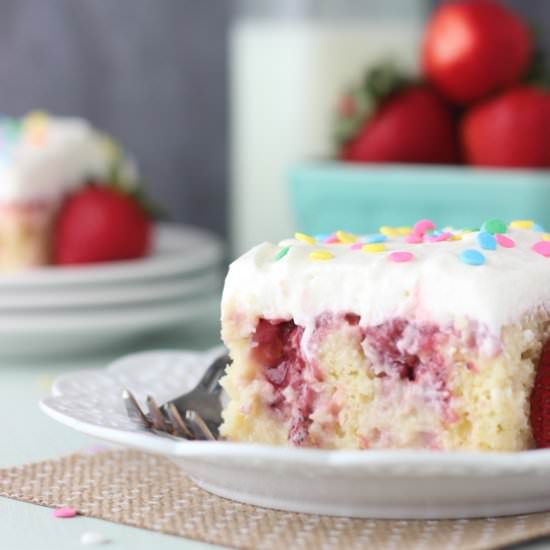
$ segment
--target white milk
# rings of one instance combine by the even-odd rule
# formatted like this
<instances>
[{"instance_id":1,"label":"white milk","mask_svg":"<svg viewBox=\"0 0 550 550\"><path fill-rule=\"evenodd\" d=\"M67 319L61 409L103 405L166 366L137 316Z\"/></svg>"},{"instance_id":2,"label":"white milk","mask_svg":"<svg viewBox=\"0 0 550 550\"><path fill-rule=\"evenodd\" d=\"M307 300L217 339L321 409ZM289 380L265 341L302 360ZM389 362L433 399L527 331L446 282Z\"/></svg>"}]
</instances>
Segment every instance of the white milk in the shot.
<instances>
[{"instance_id":1,"label":"white milk","mask_svg":"<svg viewBox=\"0 0 550 550\"><path fill-rule=\"evenodd\" d=\"M418 22L403 23L383 20L378 22L265 20L259 19L242 19L234 24L230 37L231 113L230 155L231 167L231 234L233 255L239 254L258 242L265 240L277 241L288 236L294 229L288 200L286 175L289 167L297 161L315 157L326 157L333 154L332 125L334 108L341 94L349 84L362 78L368 65L389 57L397 59L403 67L415 69L417 65L418 44L421 30Z\"/></svg>"}]
</instances>

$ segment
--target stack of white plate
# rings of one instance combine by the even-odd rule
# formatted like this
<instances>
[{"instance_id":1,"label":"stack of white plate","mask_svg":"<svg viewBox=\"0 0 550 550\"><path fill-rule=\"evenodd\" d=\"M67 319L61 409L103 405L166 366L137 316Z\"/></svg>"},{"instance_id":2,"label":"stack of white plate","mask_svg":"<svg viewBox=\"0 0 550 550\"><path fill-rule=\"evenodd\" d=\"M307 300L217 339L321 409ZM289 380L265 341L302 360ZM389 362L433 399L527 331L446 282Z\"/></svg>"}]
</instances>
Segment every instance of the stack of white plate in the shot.
<instances>
[{"instance_id":1,"label":"stack of white plate","mask_svg":"<svg viewBox=\"0 0 550 550\"><path fill-rule=\"evenodd\" d=\"M204 310L206 305L219 298L222 276L223 248L219 239L203 230L187 226L160 224L156 228L152 254L145 259L74 267L51 267L0 276L0 355L24 356L102 351L111 346L135 340L144 334L191 322Z\"/></svg>"}]
</instances>

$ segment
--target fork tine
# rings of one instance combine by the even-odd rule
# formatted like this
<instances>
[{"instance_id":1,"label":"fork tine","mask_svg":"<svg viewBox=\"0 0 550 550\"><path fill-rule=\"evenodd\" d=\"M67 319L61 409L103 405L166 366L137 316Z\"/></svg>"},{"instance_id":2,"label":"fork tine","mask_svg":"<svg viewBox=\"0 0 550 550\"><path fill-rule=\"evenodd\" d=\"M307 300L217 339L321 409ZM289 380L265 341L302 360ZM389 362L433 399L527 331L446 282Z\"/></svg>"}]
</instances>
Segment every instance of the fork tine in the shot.
<instances>
[{"instance_id":1,"label":"fork tine","mask_svg":"<svg viewBox=\"0 0 550 550\"><path fill-rule=\"evenodd\" d=\"M139 422L145 427L149 429L152 425L151 421L147 417L138 402L134 395L128 389L124 389L122 393L122 398L124 402L128 416L133 420L137 420Z\"/></svg>"},{"instance_id":2,"label":"fork tine","mask_svg":"<svg viewBox=\"0 0 550 550\"><path fill-rule=\"evenodd\" d=\"M179 434L188 439L194 439L195 437L182 418L179 412L173 403L170 403L166 408L166 413L170 419L171 423L175 430L180 432ZM161 411L163 410L161 407Z\"/></svg>"},{"instance_id":3,"label":"fork tine","mask_svg":"<svg viewBox=\"0 0 550 550\"><path fill-rule=\"evenodd\" d=\"M172 433L173 431L172 427L166 422L165 418L153 397L149 394L146 399L147 406L150 414L153 427L157 430Z\"/></svg>"},{"instance_id":4,"label":"fork tine","mask_svg":"<svg viewBox=\"0 0 550 550\"><path fill-rule=\"evenodd\" d=\"M185 410L185 419L193 424L192 425L197 427L205 439L212 441L216 441L216 438L206 423L200 415L196 411L192 410Z\"/></svg>"}]
</instances>

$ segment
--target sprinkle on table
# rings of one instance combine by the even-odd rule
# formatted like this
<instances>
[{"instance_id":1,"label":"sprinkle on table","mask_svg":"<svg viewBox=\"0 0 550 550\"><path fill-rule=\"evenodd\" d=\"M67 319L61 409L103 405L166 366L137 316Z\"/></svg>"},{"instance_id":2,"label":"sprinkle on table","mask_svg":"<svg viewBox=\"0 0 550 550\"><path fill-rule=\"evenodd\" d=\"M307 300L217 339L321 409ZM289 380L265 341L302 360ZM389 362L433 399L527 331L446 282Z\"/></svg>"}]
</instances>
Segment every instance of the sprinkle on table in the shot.
<instances>
[{"instance_id":1,"label":"sprinkle on table","mask_svg":"<svg viewBox=\"0 0 550 550\"><path fill-rule=\"evenodd\" d=\"M509 237L505 235L501 234L497 234L496 233L495 238L498 244L499 245L505 248L511 248L515 247L515 241Z\"/></svg>"},{"instance_id":2,"label":"sprinkle on table","mask_svg":"<svg viewBox=\"0 0 550 550\"><path fill-rule=\"evenodd\" d=\"M410 227L408 226L401 226L396 228L395 228L399 235L404 236L406 236L410 234L414 230Z\"/></svg>"},{"instance_id":3,"label":"sprinkle on table","mask_svg":"<svg viewBox=\"0 0 550 550\"><path fill-rule=\"evenodd\" d=\"M285 257L288 253L290 249L290 246L286 246L282 248L274 255L274 260L277 261L278 261Z\"/></svg>"},{"instance_id":4,"label":"sprinkle on table","mask_svg":"<svg viewBox=\"0 0 550 550\"><path fill-rule=\"evenodd\" d=\"M359 242L354 242L350 247L351 250L359 250L364 246L363 243Z\"/></svg>"},{"instance_id":5,"label":"sprinkle on table","mask_svg":"<svg viewBox=\"0 0 550 550\"><path fill-rule=\"evenodd\" d=\"M65 519L68 518L72 518L78 515L78 514L77 510L71 507L62 507L54 510L53 515L57 518L61 518Z\"/></svg>"},{"instance_id":6,"label":"sprinkle on table","mask_svg":"<svg viewBox=\"0 0 550 550\"><path fill-rule=\"evenodd\" d=\"M485 264L485 257L482 253L477 250L473 249L466 249L461 252L460 256L460 260L464 263L469 265L478 266Z\"/></svg>"},{"instance_id":7,"label":"sprinkle on table","mask_svg":"<svg viewBox=\"0 0 550 550\"><path fill-rule=\"evenodd\" d=\"M312 260L317 261L323 261L330 260L334 258L333 254L327 250L323 250L319 249L314 251L309 254L309 258Z\"/></svg>"},{"instance_id":8,"label":"sprinkle on table","mask_svg":"<svg viewBox=\"0 0 550 550\"><path fill-rule=\"evenodd\" d=\"M368 253L377 253L385 251L385 245L382 243L372 243L370 244L364 244L362 247L362 251Z\"/></svg>"},{"instance_id":9,"label":"sprinkle on table","mask_svg":"<svg viewBox=\"0 0 550 550\"><path fill-rule=\"evenodd\" d=\"M80 538L81 545L101 545L110 541L103 534L96 532L83 532Z\"/></svg>"},{"instance_id":10,"label":"sprinkle on table","mask_svg":"<svg viewBox=\"0 0 550 550\"><path fill-rule=\"evenodd\" d=\"M394 251L389 254L388 257L390 261L400 263L412 261L415 257L413 253L406 251Z\"/></svg>"},{"instance_id":11,"label":"sprinkle on table","mask_svg":"<svg viewBox=\"0 0 550 550\"><path fill-rule=\"evenodd\" d=\"M537 253L545 257L550 257L550 241L546 241L542 240L544 241L539 241L535 243L532 247L532 250Z\"/></svg>"},{"instance_id":12,"label":"sprinkle on table","mask_svg":"<svg viewBox=\"0 0 550 550\"><path fill-rule=\"evenodd\" d=\"M482 227L483 230L492 235L506 233L507 231L507 226L505 222L500 219L492 219L485 221Z\"/></svg>"},{"instance_id":13,"label":"sprinkle on table","mask_svg":"<svg viewBox=\"0 0 550 550\"><path fill-rule=\"evenodd\" d=\"M300 232L296 232L294 235L295 239L310 245L314 245L316 244L316 240L312 237L306 234Z\"/></svg>"},{"instance_id":14,"label":"sprinkle on table","mask_svg":"<svg viewBox=\"0 0 550 550\"><path fill-rule=\"evenodd\" d=\"M532 229L534 225L534 224L533 220L515 220L510 223L510 228L517 229Z\"/></svg>"},{"instance_id":15,"label":"sprinkle on table","mask_svg":"<svg viewBox=\"0 0 550 550\"><path fill-rule=\"evenodd\" d=\"M352 244L356 242L358 238L354 235L340 230L336 232L336 236L339 242L345 244Z\"/></svg>"},{"instance_id":16,"label":"sprinkle on table","mask_svg":"<svg viewBox=\"0 0 550 550\"><path fill-rule=\"evenodd\" d=\"M540 224L536 223L534 223L532 228L534 232L535 231L540 232L545 232L545 230Z\"/></svg>"},{"instance_id":17,"label":"sprinkle on table","mask_svg":"<svg viewBox=\"0 0 550 550\"><path fill-rule=\"evenodd\" d=\"M477 238L479 245L482 249L489 250L496 250L497 246L497 242L495 236L485 231L479 231Z\"/></svg>"},{"instance_id":18,"label":"sprinkle on table","mask_svg":"<svg viewBox=\"0 0 550 550\"><path fill-rule=\"evenodd\" d=\"M413 228L413 232L419 235L423 235L427 232L435 229L435 225L431 220L427 219L421 219L415 223Z\"/></svg>"},{"instance_id":19,"label":"sprinkle on table","mask_svg":"<svg viewBox=\"0 0 550 550\"><path fill-rule=\"evenodd\" d=\"M439 232L430 236L427 237L427 240L434 243L439 242L448 241L452 237L452 233L447 231L443 231L445 232Z\"/></svg>"},{"instance_id":20,"label":"sprinkle on table","mask_svg":"<svg viewBox=\"0 0 550 550\"><path fill-rule=\"evenodd\" d=\"M550 241L550 233L544 233L542 236L542 240L546 241Z\"/></svg>"}]
</instances>

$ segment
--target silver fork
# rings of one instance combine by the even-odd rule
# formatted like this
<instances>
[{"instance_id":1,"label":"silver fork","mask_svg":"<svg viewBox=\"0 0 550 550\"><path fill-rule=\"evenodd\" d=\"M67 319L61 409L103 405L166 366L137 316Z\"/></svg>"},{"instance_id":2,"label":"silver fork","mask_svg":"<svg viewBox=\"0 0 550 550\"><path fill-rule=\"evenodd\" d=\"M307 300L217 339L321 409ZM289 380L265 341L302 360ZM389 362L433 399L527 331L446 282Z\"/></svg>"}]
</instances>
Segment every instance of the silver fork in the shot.
<instances>
[{"instance_id":1,"label":"silver fork","mask_svg":"<svg viewBox=\"0 0 550 550\"><path fill-rule=\"evenodd\" d=\"M221 415L222 405L220 400L221 388L219 381L230 361L228 355L224 353L212 362L194 389L159 406L154 398L149 394L146 399L147 413L142 409L134 395L127 389L123 390L122 396L129 418L149 430L162 435L193 440L217 440L219 435L219 427L222 421Z\"/></svg>"}]
</instances>

